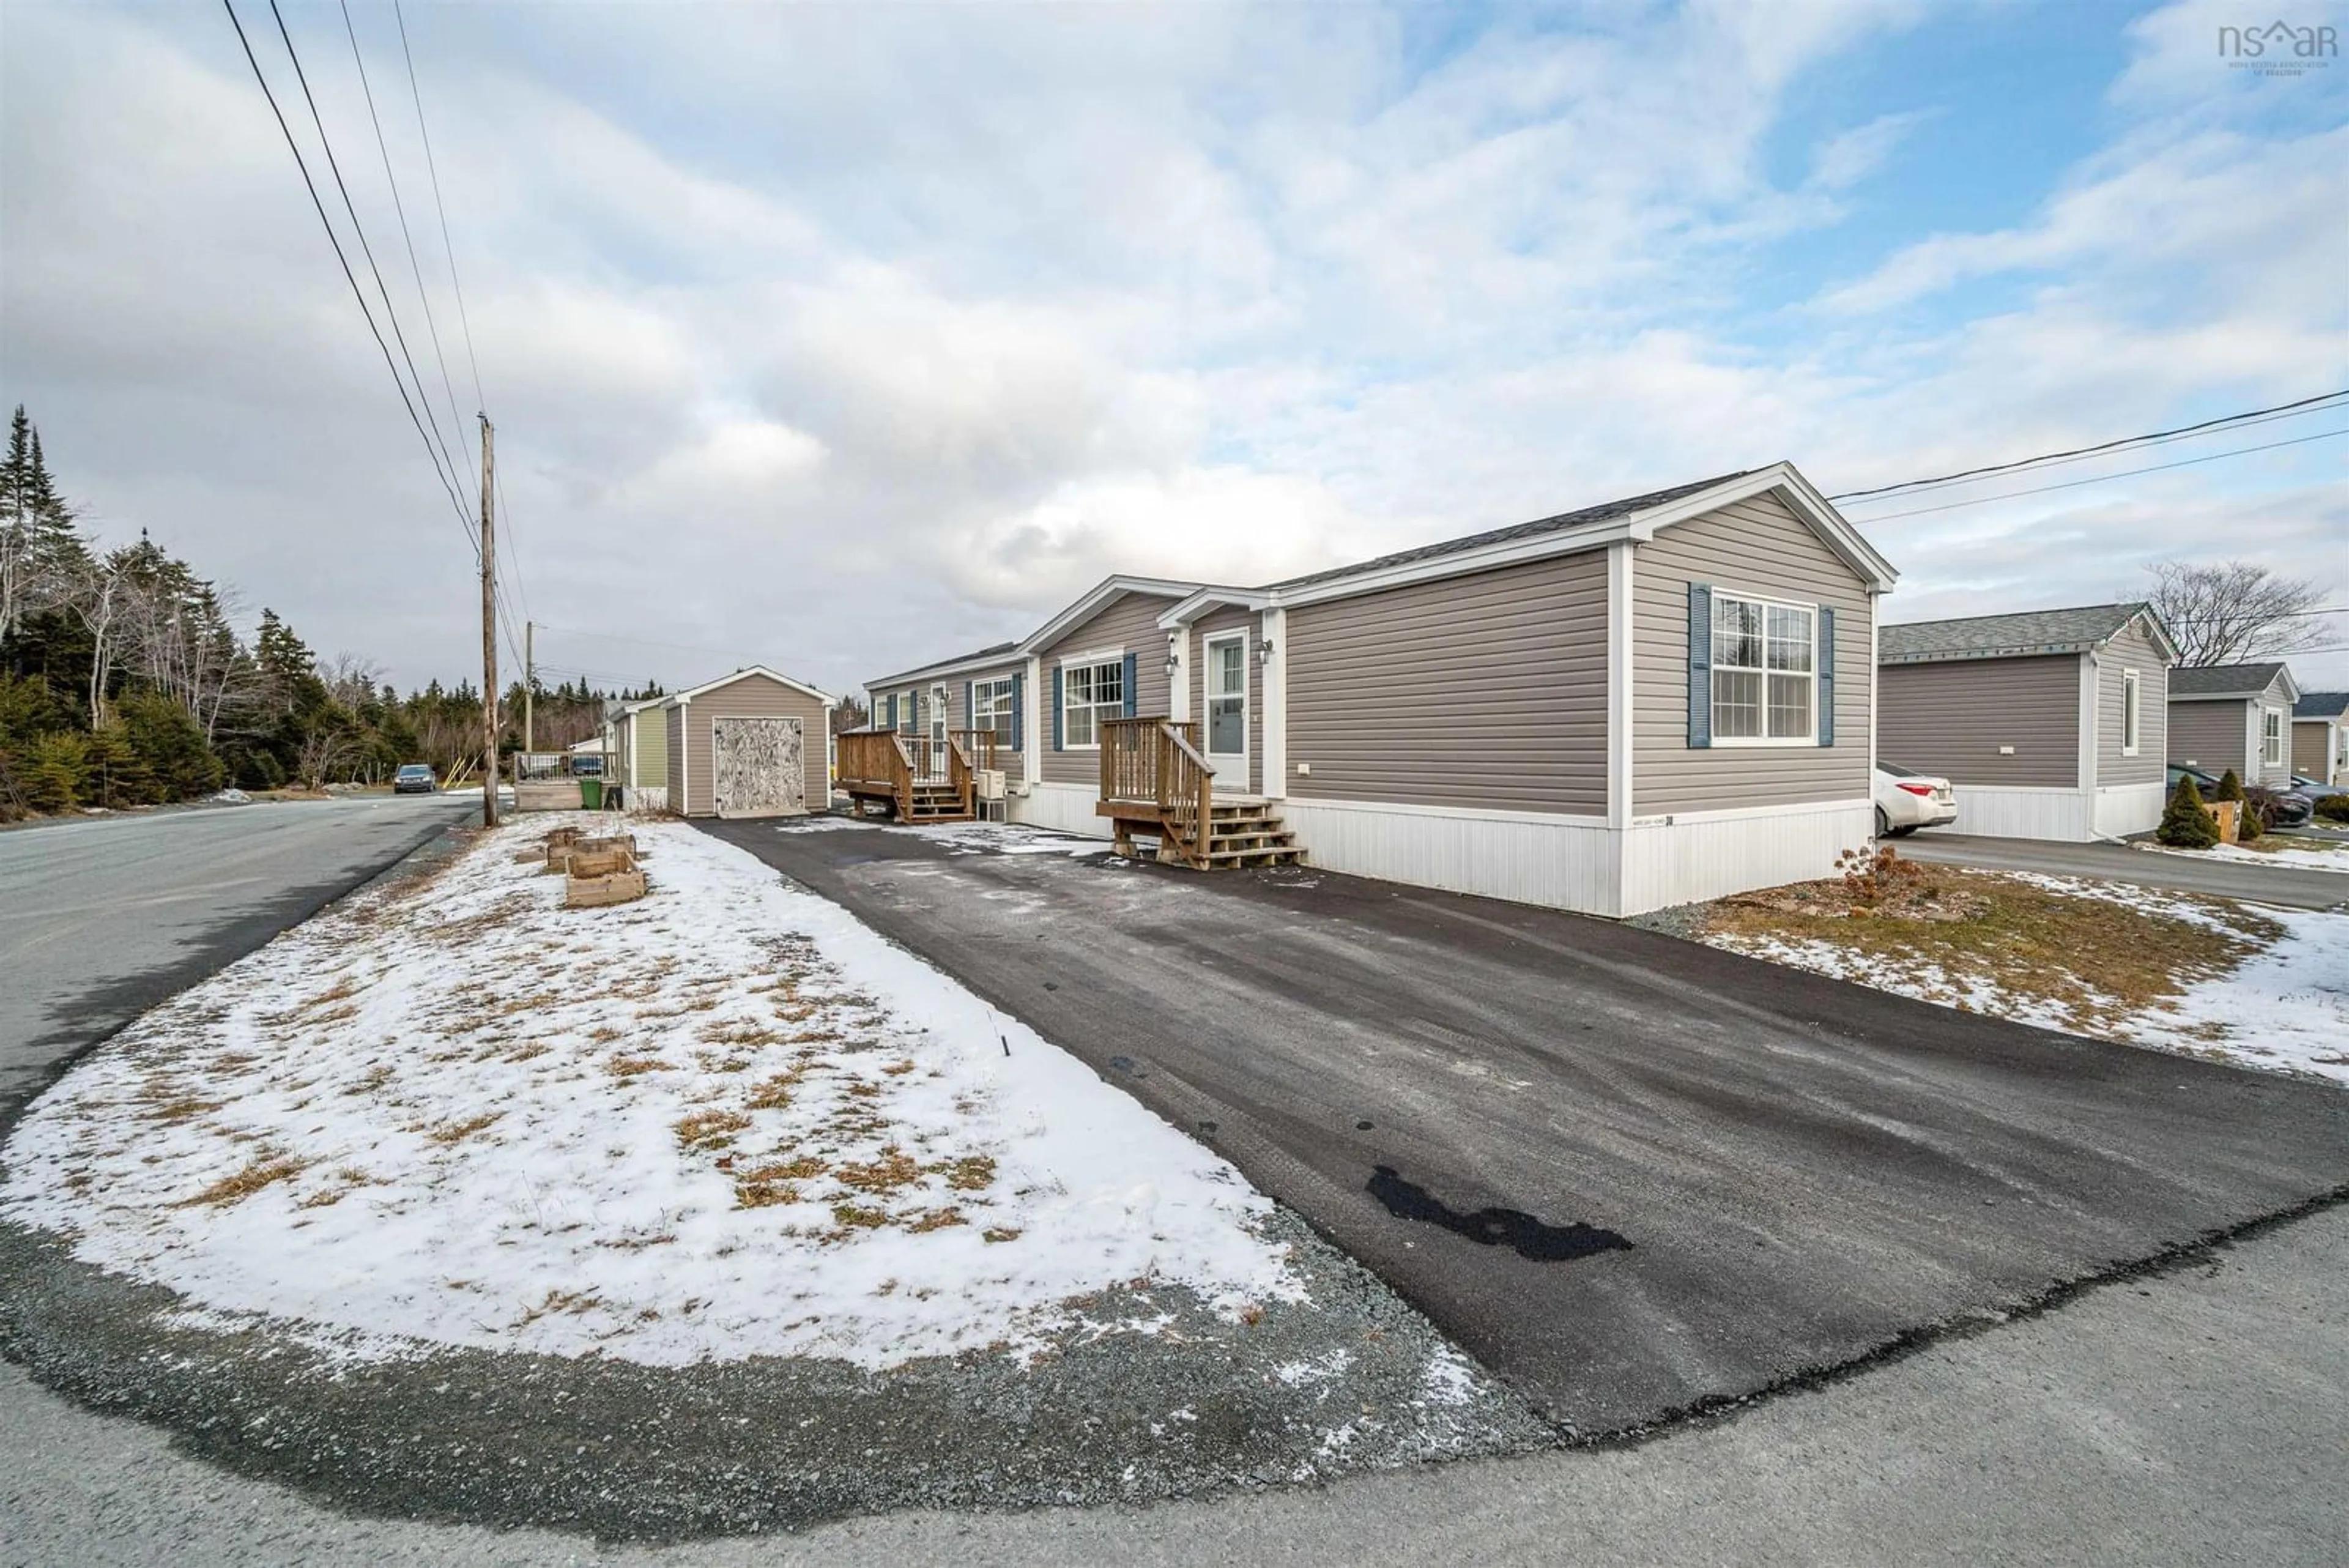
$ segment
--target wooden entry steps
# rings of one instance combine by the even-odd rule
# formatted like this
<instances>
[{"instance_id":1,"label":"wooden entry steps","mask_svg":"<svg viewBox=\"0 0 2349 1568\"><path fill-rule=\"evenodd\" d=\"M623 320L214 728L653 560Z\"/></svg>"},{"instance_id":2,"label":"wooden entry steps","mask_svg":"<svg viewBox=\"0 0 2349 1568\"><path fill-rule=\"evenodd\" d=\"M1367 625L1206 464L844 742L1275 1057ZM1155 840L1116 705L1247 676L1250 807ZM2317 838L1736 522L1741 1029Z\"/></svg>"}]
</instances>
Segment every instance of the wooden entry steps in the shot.
<instances>
[{"instance_id":1,"label":"wooden entry steps","mask_svg":"<svg viewBox=\"0 0 2349 1568\"><path fill-rule=\"evenodd\" d=\"M974 820L974 814L966 798L966 792L947 784L917 783L910 785L901 819L908 823L938 824L968 822Z\"/></svg>"},{"instance_id":2,"label":"wooden entry steps","mask_svg":"<svg viewBox=\"0 0 2349 1568\"><path fill-rule=\"evenodd\" d=\"M1294 834L1266 801L1242 799L1211 804L1206 848L1197 858L1203 869L1302 864L1305 852L1296 842Z\"/></svg>"}]
</instances>

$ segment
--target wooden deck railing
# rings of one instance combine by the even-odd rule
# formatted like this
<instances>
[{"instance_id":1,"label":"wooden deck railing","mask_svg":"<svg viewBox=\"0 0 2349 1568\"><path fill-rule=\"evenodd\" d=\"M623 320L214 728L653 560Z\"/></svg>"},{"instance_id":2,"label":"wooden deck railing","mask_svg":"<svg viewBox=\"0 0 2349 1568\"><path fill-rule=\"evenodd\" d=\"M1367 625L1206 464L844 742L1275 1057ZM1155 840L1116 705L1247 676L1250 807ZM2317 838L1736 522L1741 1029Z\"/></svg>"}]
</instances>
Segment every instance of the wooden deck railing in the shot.
<instances>
[{"instance_id":1,"label":"wooden deck railing","mask_svg":"<svg viewBox=\"0 0 2349 1568\"><path fill-rule=\"evenodd\" d=\"M836 765L839 784L843 787L885 785L892 799L897 802L901 815L910 812L914 764L902 735L887 729L843 732L837 738Z\"/></svg>"},{"instance_id":2,"label":"wooden deck railing","mask_svg":"<svg viewBox=\"0 0 2349 1568\"><path fill-rule=\"evenodd\" d=\"M963 751L969 767L982 771L994 771L1001 766L999 757L1003 750L996 732L992 729L981 730L965 729L953 732L955 744Z\"/></svg>"},{"instance_id":3,"label":"wooden deck railing","mask_svg":"<svg viewBox=\"0 0 2349 1568\"><path fill-rule=\"evenodd\" d=\"M1159 822L1166 834L1167 847L1194 866L1204 866L1212 819L1212 769L1197 748L1196 723L1153 718L1100 720L1100 798L1104 807L1133 806L1134 818Z\"/></svg>"}]
</instances>

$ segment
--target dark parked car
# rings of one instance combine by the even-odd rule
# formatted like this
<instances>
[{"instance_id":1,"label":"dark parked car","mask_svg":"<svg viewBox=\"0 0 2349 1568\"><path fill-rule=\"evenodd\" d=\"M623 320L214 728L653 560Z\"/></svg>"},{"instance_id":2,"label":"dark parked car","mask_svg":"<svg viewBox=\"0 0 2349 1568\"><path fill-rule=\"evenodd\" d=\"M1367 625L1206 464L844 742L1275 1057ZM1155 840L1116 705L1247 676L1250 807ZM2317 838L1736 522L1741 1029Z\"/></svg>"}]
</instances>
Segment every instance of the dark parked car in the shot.
<instances>
[{"instance_id":1,"label":"dark parked car","mask_svg":"<svg viewBox=\"0 0 2349 1568\"><path fill-rule=\"evenodd\" d=\"M392 784L396 794L420 793L435 793L437 789L437 779L431 767L427 764L413 763L398 766Z\"/></svg>"},{"instance_id":2,"label":"dark parked car","mask_svg":"<svg viewBox=\"0 0 2349 1568\"><path fill-rule=\"evenodd\" d=\"M2291 782L2292 793L2303 795L2314 801L2336 795L2349 794L2349 786L2339 784L2328 784L2313 777L2293 774Z\"/></svg>"},{"instance_id":3,"label":"dark parked car","mask_svg":"<svg viewBox=\"0 0 2349 1568\"><path fill-rule=\"evenodd\" d=\"M2313 802L2305 794L2253 784L2246 786L2246 794L2251 803L2263 807L2263 820L2271 827L2293 827L2306 825L2313 815ZM2220 780L2201 770L2171 763L2168 765L2167 784L2173 791L2180 775L2192 777L2205 803L2216 799Z\"/></svg>"}]
</instances>

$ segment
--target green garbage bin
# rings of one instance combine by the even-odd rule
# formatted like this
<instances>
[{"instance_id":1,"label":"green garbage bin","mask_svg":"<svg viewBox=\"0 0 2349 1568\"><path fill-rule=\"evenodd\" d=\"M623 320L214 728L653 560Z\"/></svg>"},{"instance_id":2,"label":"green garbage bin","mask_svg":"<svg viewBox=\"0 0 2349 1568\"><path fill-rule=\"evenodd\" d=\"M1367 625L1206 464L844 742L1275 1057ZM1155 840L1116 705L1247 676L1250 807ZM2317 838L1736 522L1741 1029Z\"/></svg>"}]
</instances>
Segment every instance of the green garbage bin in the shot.
<instances>
[{"instance_id":1,"label":"green garbage bin","mask_svg":"<svg viewBox=\"0 0 2349 1568\"><path fill-rule=\"evenodd\" d=\"M592 811L600 810L602 806L604 780L594 777L586 777L580 780L584 809Z\"/></svg>"}]
</instances>

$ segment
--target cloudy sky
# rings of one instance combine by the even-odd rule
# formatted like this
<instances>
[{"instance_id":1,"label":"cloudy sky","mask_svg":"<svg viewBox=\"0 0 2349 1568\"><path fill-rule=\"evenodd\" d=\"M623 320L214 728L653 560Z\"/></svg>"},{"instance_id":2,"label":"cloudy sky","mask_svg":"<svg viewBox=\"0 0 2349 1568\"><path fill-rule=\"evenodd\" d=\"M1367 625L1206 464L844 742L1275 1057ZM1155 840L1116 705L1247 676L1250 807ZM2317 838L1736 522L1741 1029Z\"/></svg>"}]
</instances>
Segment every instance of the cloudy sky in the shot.
<instances>
[{"instance_id":1,"label":"cloudy sky","mask_svg":"<svg viewBox=\"0 0 2349 1568\"><path fill-rule=\"evenodd\" d=\"M415 0L405 14L509 507L508 590L555 672L685 683L756 659L843 691L885 670L1021 632L1113 569L1252 582L1785 457L1834 493L2112 438L2349 387L2349 61L2292 78L2227 68L2216 35L2245 5L1799 3L1562 6L446 5ZM229 23L219 6L8 4L0 15L0 397L29 404L65 484L104 534L155 537L289 617L320 650L375 655L404 683L479 669L471 551L401 406ZM1885 514L2025 489L2013 480L1848 510L1905 574L1892 619L2099 601L2141 591L2148 561L2237 556L2316 576L2349 596L2349 440L2333 439L1874 524ZM389 6L351 5L455 389L444 391L338 7L280 2L440 422L469 462L473 390ZM2033 477L2041 485L2339 430L2339 409ZM266 0L238 0L264 69L327 181ZM2301 660L2311 679L2349 685L2349 652ZM2344 8L2291 0L2295 20L2349 24Z\"/></svg>"}]
</instances>

